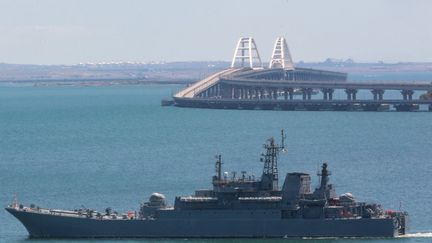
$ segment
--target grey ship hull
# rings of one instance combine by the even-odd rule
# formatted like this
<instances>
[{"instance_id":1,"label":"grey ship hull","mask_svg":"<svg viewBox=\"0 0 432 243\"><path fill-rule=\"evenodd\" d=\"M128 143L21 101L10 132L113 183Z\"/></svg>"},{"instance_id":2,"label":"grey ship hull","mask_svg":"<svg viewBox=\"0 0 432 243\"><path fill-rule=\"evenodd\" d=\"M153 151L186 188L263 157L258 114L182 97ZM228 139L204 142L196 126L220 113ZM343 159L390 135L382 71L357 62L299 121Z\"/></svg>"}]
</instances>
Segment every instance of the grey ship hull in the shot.
<instances>
[{"instance_id":1,"label":"grey ship hull","mask_svg":"<svg viewBox=\"0 0 432 243\"><path fill-rule=\"evenodd\" d=\"M72 217L23 211L11 208L5 209L20 220L29 232L30 237L41 238L94 238L98 237L135 238L155 237L162 238L176 237L185 238L206 237L210 238L237 237L249 238L292 237L394 237L398 235L398 231L393 218L327 219L283 219L275 213L271 216L257 215L253 217L242 218L218 217L211 218L207 213L199 217L197 214L187 217L188 213L182 217L174 212L175 216L151 220L103 220L92 218ZM236 214L234 211L229 214Z\"/></svg>"}]
</instances>

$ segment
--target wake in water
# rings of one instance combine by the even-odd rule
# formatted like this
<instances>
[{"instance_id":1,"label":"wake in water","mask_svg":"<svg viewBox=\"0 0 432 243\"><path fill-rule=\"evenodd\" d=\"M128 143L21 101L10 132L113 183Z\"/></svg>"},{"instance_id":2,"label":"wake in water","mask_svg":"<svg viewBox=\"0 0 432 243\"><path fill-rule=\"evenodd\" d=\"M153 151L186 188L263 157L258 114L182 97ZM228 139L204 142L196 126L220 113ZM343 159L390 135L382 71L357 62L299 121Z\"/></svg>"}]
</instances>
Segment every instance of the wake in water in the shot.
<instances>
[{"instance_id":1,"label":"wake in water","mask_svg":"<svg viewBox=\"0 0 432 243\"><path fill-rule=\"evenodd\" d=\"M413 233L400 236L398 237L403 238L432 238L432 232L420 232L418 233Z\"/></svg>"}]
</instances>

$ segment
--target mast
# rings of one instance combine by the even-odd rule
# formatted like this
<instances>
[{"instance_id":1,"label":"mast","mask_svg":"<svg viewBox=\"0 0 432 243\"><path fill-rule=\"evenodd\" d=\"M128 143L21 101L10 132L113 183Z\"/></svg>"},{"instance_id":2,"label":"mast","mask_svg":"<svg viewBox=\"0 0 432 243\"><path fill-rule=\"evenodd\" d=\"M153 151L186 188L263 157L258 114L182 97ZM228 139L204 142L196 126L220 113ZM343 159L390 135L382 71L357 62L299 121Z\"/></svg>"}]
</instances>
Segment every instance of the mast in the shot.
<instances>
[{"instance_id":1,"label":"mast","mask_svg":"<svg viewBox=\"0 0 432 243\"><path fill-rule=\"evenodd\" d=\"M285 137L284 130L281 130L281 145L276 145L274 138L269 138L268 143L263 145L266 151L262 156L261 161L264 162L264 167L262 176L261 185L262 189L267 190L278 190L278 156L281 151L285 151Z\"/></svg>"},{"instance_id":2,"label":"mast","mask_svg":"<svg viewBox=\"0 0 432 243\"><path fill-rule=\"evenodd\" d=\"M215 168L216 174L213 178L213 181L219 181L221 180L222 168L222 164L221 155L216 155L216 159Z\"/></svg>"},{"instance_id":3,"label":"mast","mask_svg":"<svg viewBox=\"0 0 432 243\"><path fill-rule=\"evenodd\" d=\"M327 167L328 167L327 163L323 163L321 172L318 173L318 176L320 176L320 187L321 189L325 189L328 183L329 179L330 171L328 171Z\"/></svg>"}]
</instances>

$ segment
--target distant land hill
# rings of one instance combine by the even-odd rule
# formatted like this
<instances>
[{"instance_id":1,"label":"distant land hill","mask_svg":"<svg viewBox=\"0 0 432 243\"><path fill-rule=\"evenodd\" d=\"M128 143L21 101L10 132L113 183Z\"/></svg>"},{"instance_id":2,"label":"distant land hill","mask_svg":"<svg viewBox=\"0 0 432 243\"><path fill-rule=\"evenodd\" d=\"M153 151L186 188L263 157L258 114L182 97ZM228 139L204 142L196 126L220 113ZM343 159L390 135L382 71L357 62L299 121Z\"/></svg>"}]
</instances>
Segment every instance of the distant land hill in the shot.
<instances>
[{"instance_id":1,"label":"distant land hill","mask_svg":"<svg viewBox=\"0 0 432 243\"><path fill-rule=\"evenodd\" d=\"M225 61L215 62L162 62L140 63L121 62L119 63L92 63L72 65L34 65L12 64L0 63L0 82L21 83L32 83L41 85L74 84L78 83L92 85L133 84L149 84L153 83L174 84L182 84L194 82L212 73L228 68L231 64ZM322 62L305 62L301 61L295 64L296 67L310 68L351 73L369 73L392 72L432 72L432 63L409 62L389 63L378 62L374 63L359 63L355 62L351 59L343 60L329 58Z\"/></svg>"},{"instance_id":2,"label":"distant land hill","mask_svg":"<svg viewBox=\"0 0 432 243\"><path fill-rule=\"evenodd\" d=\"M329 58L322 62L303 62L301 61L295 64L298 67L312 68L351 73L361 73L384 72L432 72L432 62L405 62L389 63L385 63L381 61L374 63L358 63L351 59L341 60L343 59L337 59Z\"/></svg>"},{"instance_id":3,"label":"distant land hill","mask_svg":"<svg viewBox=\"0 0 432 243\"><path fill-rule=\"evenodd\" d=\"M227 67L229 63L223 62L174 62L170 63L153 63L106 63L88 64L66 65L33 65L11 64L0 63L0 82L17 82L48 83L89 82L104 82L132 84L135 83L188 83L193 82L206 76L211 73L221 70Z\"/></svg>"}]
</instances>

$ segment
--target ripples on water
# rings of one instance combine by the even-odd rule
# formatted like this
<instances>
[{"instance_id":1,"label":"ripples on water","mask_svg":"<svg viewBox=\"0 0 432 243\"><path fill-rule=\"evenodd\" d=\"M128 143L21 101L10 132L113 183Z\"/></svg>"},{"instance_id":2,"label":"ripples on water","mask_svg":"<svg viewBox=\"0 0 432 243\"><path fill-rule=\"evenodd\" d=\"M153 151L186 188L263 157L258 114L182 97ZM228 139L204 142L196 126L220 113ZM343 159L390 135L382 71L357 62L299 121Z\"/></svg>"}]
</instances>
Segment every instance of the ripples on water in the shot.
<instances>
[{"instance_id":1,"label":"ripples on water","mask_svg":"<svg viewBox=\"0 0 432 243\"><path fill-rule=\"evenodd\" d=\"M160 100L170 95L174 86L54 87L0 87L0 203L7 206L16 192L21 201L51 208L77 208L83 205L101 210L108 206L120 211L133 210L153 192L157 191L166 194L169 201L173 201L175 195L188 195L195 189L209 187L214 168L214 154L223 153L224 171L248 169L259 175L262 168L259 158L262 145L269 136L278 136L281 128L287 131L288 154L281 157L280 166L281 176L288 171L304 171L315 174L320 163L327 161L333 173L331 178L339 194L350 191L361 200L380 202L386 208L398 209L400 205L410 213L411 234L400 238L397 242L431 242L432 233L412 233L417 232L432 232L432 210L430 206L432 199L431 161L432 113L427 112L409 113L383 112L298 112L207 110L160 107ZM0 215L0 242L26 241L27 234L24 228L2 209ZM354 242L388 242L393 240L383 239L359 239ZM320 240L313 239L305 242L335 242L330 239ZM241 242L236 240L214 240L218 242ZM209 240L189 240L195 242L214 242ZM313 174L313 183L317 184L317 178ZM353 242L349 239L336 242ZM282 240L294 243L298 240Z\"/></svg>"}]
</instances>

